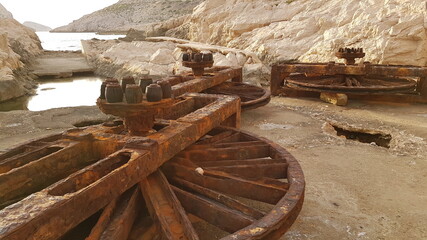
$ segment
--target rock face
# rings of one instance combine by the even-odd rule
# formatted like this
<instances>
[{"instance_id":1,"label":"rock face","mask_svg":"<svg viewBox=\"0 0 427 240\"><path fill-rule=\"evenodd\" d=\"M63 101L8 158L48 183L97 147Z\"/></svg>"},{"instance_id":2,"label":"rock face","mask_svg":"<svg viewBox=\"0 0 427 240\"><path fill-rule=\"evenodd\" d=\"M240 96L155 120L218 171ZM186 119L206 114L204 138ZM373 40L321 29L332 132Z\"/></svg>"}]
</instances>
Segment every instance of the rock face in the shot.
<instances>
[{"instance_id":1,"label":"rock face","mask_svg":"<svg viewBox=\"0 0 427 240\"><path fill-rule=\"evenodd\" d=\"M23 23L23 25L28 27L34 30L35 31L49 31L53 29L49 27L38 23L27 21Z\"/></svg>"},{"instance_id":2,"label":"rock face","mask_svg":"<svg viewBox=\"0 0 427 240\"><path fill-rule=\"evenodd\" d=\"M1 29L0 33L7 33L9 44L13 51L19 55L21 61L26 62L30 61L33 57L41 52L42 48L41 43L38 37L35 32L31 29L22 25L17 21L13 19L0 19L0 29Z\"/></svg>"},{"instance_id":3,"label":"rock face","mask_svg":"<svg viewBox=\"0 0 427 240\"><path fill-rule=\"evenodd\" d=\"M181 62L182 53L188 50L207 51L214 53L214 66L239 66L243 67L244 75L244 80L253 84L258 84L269 79L269 71L262 63L255 54L237 49L192 42L186 40L161 37L158 38L147 38L147 41L134 41L130 42L113 40L90 40L82 41L83 52L85 53L88 59L97 69L97 74L105 76L119 78L130 75L137 77L141 77L144 75L165 76L184 71L188 71L192 69L182 67Z\"/></svg>"},{"instance_id":4,"label":"rock face","mask_svg":"<svg viewBox=\"0 0 427 240\"><path fill-rule=\"evenodd\" d=\"M12 12L11 14L5 7L4 9L4 6L0 4L0 18L9 18L9 19L13 18Z\"/></svg>"},{"instance_id":5,"label":"rock face","mask_svg":"<svg viewBox=\"0 0 427 240\"><path fill-rule=\"evenodd\" d=\"M195 6L203 0L159 0L155 1L149 0L120 0L119 2L108 7L85 16L79 19L74 21L68 25L57 28L52 31L57 32L85 32L120 31L127 31L131 28L140 29L147 24L163 21L185 15L190 13Z\"/></svg>"},{"instance_id":6,"label":"rock face","mask_svg":"<svg viewBox=\"0 0 427 240\"><path fill-rule=\"evenodd\" d=\"M34 31L24 26L12 18L0 18L0 102L21 96L29 92L34 86L34 84L31 79L27 77L27 75L23 74L22 68L33 59L33 57L41 53L42 49L40 41ZM4 8L0 5L0 9Z\"/></svg>"},{"instance_id":7,"label":"rock face","mask_svg":"<svg viewBox=\"0 0 427 240\"><path fill-rule=\"evenodd\" d=\"M275 0L268 1L252 0L207 0L196 7L188 22L183 24L188 31L187 36L190 40L238 48L254 52L266 62L284 61L293 59L312 62L321 62L336 60L332 53L340 47L363 47L367 53L365 61L387 64L402 64L427 65L426 8L426 1L400 0L292 0L285 1Z\"/></svg>"}]
</instances>

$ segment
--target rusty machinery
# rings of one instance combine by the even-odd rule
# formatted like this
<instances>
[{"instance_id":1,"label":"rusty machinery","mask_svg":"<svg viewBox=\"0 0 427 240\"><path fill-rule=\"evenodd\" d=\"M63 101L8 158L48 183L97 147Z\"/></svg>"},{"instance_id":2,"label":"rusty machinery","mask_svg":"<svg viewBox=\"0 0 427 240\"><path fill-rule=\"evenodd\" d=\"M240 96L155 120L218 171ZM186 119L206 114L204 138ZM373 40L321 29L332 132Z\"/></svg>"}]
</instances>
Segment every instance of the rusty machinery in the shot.
<instances>
[{"instance_id":1,"label":"rusty machinery","mask_svg":"<svg viewBox=\"0 0 427 240\"><path fill-rule=\"evenodd\" d=\"M209 68L197 77L188 73L178 76L167 77L156 83L141 79L140 84L146 86L142 91L131 79L123 79L121 87L115 79L108 79L102 87L102 92L97 104L103 112L120 117L120 119L99 125L75 129L29 142L11 149L0 155L0 239L16 240L29 239L206 239L209 231L199 225L215 226L206 229L220 229L220 239L278 239L294 222L302 206L304 195L304 176L298 163L287 151L276 144L238 129L240 122L240 99L234 95L225 95L198 93L219 85L228 84L227 79L241 83L241 68ZM246 97L251 92L242 92ZM258 91L255 95L265 96Z\"/></svg>"},{"instance_id":2,"label":"rusty machinery","mask_svg":"<svg viewBox=\"0 0 427 240\"><path fill-rule=\"evenodd\" d=\"M339 58L345 59L345 64L341 64L333 62L325 63L299 63L279 64L272 66L271 87L271 93L274 95L282 94L286 96L296 97L303 96L318 96L319 93L343 93L354 99L359 99L402 102L417 103L427 103L427 68L423 67L396 65L380 65L367 62L356 64L354 59L366 56L362 48L341 48L334 54Z\"/></svg>"}]
</instances>

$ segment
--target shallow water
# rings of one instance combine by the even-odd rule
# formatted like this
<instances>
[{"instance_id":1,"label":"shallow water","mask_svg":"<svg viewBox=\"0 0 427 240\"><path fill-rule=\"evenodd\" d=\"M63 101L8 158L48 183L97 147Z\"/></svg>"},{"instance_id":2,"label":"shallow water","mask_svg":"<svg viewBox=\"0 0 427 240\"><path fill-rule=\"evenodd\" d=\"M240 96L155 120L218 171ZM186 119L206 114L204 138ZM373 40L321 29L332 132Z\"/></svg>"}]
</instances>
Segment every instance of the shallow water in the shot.
<instances>
[{"instance_id":1,"label":"shallow water","mask_svg":"<svg viewBox=\"0 0 427 240\"><path fill-rule=\"evenodd\" d=\"M40 83L34 96L25 96L6 102L0 104L0 111L23 110L38 111L62 107L85 106L91 106L96 105L96 100L99 96L99 90L102 82L102 78L95 76L86 76L82 77L78 77L59 79L54 79L50 81L45 81Z\"/></svg>"}]
</instances>

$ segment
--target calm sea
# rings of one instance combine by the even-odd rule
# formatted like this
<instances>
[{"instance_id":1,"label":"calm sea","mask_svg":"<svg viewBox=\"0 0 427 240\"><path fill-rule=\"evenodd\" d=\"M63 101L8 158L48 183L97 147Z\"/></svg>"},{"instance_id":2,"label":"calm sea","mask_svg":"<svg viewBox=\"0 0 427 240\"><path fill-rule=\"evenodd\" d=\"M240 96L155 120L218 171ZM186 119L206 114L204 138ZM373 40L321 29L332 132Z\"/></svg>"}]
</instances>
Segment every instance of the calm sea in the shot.
<instances>
[{"instance_id":1,"label":"calm sea","mask_svg":"<svg viewBox=\"0 0 427 240\"><path fill-rule=\"evenodd\" d=\"M98 96L102 78L95 76L81 76L69 78L57 79L40 82L35 96L25 96L6 102L0 103L0 111L24 110L37 111L45 110L53 108L80 106L90 106L95 105ZM74 51L81 50L81 40L86 40L94 38L103 39L116 39L124 35L98 35L95 33L60 33L36 32L40 39L45 50L59 51L68 50Z\"/></svg>"},{"instance_id":2,"label":"calm sea","mask_svg":"<svg viewBox=\"0 0 427 240\"><path fill-rule=\"evenodd\" d=\"M124 37L124 35L99 35L95 33L60 33L40 32L36 32L38 36L42 43L43 48L46 50L60 51L63 50L70 50L72 51L81 50L81 40L87 40L95 38L100 39L107 40L112 39L116 39L120 37Z\"/></svg>"}]
</instances>

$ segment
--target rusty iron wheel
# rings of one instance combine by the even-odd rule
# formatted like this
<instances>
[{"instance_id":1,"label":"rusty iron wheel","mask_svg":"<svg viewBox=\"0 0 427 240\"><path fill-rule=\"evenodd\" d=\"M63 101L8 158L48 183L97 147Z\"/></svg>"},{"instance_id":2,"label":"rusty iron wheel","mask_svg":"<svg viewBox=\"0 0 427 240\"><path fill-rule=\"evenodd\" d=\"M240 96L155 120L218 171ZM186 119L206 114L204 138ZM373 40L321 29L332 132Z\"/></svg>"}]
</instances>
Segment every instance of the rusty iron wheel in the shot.
<instances>
[{"instance_id":1,"label":"rusty iron wheel","mask_svg":"<svg viewBox=\"0 0 427 240\"><path fill-rule=\"evenodd\" d=\"M280 146L268 140L234 128L221 127L213 130L197 142L178 154L136 187L132 188L123 194L119 200L111 203L98 213L71 231L62 239L85 239L81 232L96 234L99 223L108 216L114 222L123 215L128 216L127 209L139 209L135 216L131 216L136 220L129 226L123 223L115 227L131 228L128 240L143 239L147 240L164 239L220 239L224 240L255 239L277 240L286 232L296 219L302 207L304 196L305 183L303 173L299 164L293 156ZM140 207L129 207L129 205L137 205Z\"/></svg>"},{"instance_id":2,"label":"rusty iron wheel","mask_svg":"<svg viewBox=\"0 0 427 240\"><path fill-rule=\"evenodd\" d=\"M239 96L241 100L241 104L242 110L254 109L265 105L269 103L271 98L270 91L263 88L248 84L237 82L225 82L214 87L213 87L206 90L207 93L215 94L234 95Z\"/></svg>"},{"instance_id":3,"label":"rusty iron wheel","mask_svg":"<svg viewBox=\"0 0 427 240\"><path fill-rule=\"evenodd\" d=\"M402 92L415 91L416 85L416 81L405 78L396 78L380 76L362 76L340 75L307 76L304 74L292 74L285 81L289 87L299 87L321 91L336 91L345 93L348 92L374 92L378 91L383 92Z\"/></svg>"}]
</instances>

